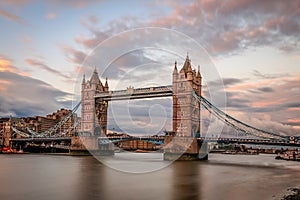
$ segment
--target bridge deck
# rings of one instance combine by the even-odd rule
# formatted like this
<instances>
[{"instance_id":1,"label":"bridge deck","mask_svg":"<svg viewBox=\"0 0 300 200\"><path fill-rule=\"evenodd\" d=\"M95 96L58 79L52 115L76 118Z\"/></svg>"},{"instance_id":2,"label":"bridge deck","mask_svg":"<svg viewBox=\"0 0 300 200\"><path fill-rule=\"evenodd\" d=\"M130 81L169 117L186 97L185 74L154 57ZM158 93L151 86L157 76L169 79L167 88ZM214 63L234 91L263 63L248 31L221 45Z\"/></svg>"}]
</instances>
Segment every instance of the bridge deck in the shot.
<instances>
[{"instance_id":1,"label":"bridge deck","mask_svg":"<svg viewBox=\"0 0 300 200\"><path fill-rule=\"evenodd\" d=\"M215 138L201 137L196 139L199 141L224 143L249 144L266 145L285 146L289 146L300 147L300 143L295 143L287 141L262 139L256 139L236 138ZM129 136L125 137L121 136L122 137L117 136L114 136L110 137L99 137L98 140L101 141L101 140L105 143L113 143L117 142L135 140L152 141L162 141L164 140L164 136Z\"/></svg>"},{"instance_id":2,"label":"bridge deck","mask_svg":"<svg viewBox=\"0 0 300 200\"><path fill-rule=\"evenodd\" d=\"M277 140L259 139L234 138L215 138L201 137L196 139L200 140L198 141L214 142L227 143L248 144L268 145L283 146L289 146L300 147L300 142L294 142ZM111 137L98 137L98 141L102 141L105 143L112 143L124 141L137 140L153 142L157 142L162 143L164 142L164 136L129 136L125 137L113 136ZM45 138L14 138L10 140L13 142L41 142L62 141L71 141L71 137L49 137Z\"/></svg>"},{"instance_id":3,"label":"bridge deck","mask_svg":"<svg viewBox=\"0 0 300 200\"><path fill-rule=\"evenodd\" d=\"M59 141L71 141L71 137L40 137L36 138L14 138L10 140L13 142L44 142Z\"/></svg>"}]
</instances>

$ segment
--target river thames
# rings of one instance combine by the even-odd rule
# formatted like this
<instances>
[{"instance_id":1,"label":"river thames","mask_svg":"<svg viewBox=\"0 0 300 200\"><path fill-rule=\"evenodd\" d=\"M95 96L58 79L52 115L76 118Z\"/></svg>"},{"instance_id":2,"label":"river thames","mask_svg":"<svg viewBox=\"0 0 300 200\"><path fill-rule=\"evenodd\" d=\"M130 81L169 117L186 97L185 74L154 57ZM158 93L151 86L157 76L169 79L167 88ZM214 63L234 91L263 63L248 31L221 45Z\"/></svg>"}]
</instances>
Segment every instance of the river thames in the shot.
<instances>
[{"instance_id":1,"label":"river thames","mask_svg":"<svg viewBox=\"0 0 300 200\"><path fill-rule=\"evenodd\" d=\"M298 162L275 160L275 155L233 155L209 154L209 161L177 161L162 169L144 173L130 173L122 172L104 165L92 156L79 157L73 156L44 155L38 154L27 154L25 155L0 155L0 199L13 200L26 199L65 199L69 200L98 199L104 200L131 199L161 199L165 200L180 199L230 200L241 199L281 199L288 188L300 186L300 166ZM163 163L161 153L138 153L130 155L149 158L147 162ZM120 165L128 158L123 153L114 155L120 158L116 164Z\"/></svg>"}]
</instances>

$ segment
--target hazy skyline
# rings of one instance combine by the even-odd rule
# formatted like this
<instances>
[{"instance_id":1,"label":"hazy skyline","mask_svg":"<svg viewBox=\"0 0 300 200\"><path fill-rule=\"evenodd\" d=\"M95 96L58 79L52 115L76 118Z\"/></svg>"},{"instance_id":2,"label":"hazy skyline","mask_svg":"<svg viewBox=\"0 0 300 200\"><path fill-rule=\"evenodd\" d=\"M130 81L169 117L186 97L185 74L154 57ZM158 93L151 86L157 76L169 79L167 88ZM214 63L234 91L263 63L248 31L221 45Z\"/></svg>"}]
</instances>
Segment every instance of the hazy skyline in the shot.
<instances>
[{"instance_id":1,"label":"hazy skyline","mask_svg":"<svg viewBox=\"0 0 300 200\"><path fill-rule=\"evenodd\" d=\"M0 24L2 28L0 40L0 116L20 116L45 115L63 107L71 108L72 104L72 97L76 84L84 72L80 67L86 56L101 42L110 37L131 29L147 27L157 27L166 28L181 32L194 39L205 48L224 82L227 96L227 111L235 117L247 123L276 132L300 135L300 78L299 57L300 19L300 1L275 1L271 0L261 1L246 0L236 1L232 0L222 1L207 0L199 1L139 1L69 0L65 1L51 0L40 1L22 0L2 0L0 4ZM104 71L106 66L101 65L101 57L91 63L91 70L96 66L100 74L105 73L101 78L102 82L108 77L110 87L114 89L121 77L124 82L123 89L130 85L137 87L147 86L160 83L166 85L171 84L172 72L175 59L180 69L184 60L177 57L165 57L162 51L158 56L157 52L141 50L129 54L115 61L113 70ZM137 102L140 109L131 113L135 120L142 124L149 119L146 103ZM123 76L124 72L132 70L137 66L151 63L159 63L165 66L140 67L137 73L133 73L129 76ZM153 103L165 105L169 109L168 118L172 114L170 110L170 100L158 100ZM204 64L198 62L194 52L189 52L192 62L195 66ZM183 59L188 49L181 49ZM166 79L154 77L158 74ZM90 71L86 77L92 76ZM141 79L142 74L147 77Z\"/></svg>"}]
</instances>

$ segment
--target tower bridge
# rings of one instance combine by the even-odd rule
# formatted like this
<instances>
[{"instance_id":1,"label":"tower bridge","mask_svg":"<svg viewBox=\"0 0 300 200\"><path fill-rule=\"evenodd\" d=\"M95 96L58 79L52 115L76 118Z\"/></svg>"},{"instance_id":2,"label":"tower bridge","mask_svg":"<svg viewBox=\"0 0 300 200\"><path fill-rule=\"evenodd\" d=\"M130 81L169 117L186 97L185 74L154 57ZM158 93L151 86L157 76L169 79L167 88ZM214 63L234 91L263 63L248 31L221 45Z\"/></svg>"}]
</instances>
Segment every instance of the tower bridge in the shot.
<instances>
[{"instance_id":1,"label":"tower bridge","mask_svg":"<svg viewBox=\"0 0 300 200\"><path fill-rule=\"evenodd\" d=\"M263 130L240 121L220 110L201 95L202 91L202 78L199 66L197 71L192 68L191 61L187 56L181 69L177 70L177 64L175 61L172 77L172 85L161 86L142 88L137 88L129 87L125 90L119 90L113 91L109 90L108 80L106 79L104 85L100 79L97 71L95 68L90 80L86 80L84 75L81 86L81 110L80 133L88 133L86 137L72 137L71 140L70 152L89 151L107 150L107 152L112 151L112 143L123 141L136 140L140 140L157 143L164 144L164 159L168 160L179 159L188 160L203 159L207 159L207 153L206 148L207 142L241 143L254 144L289 145L300 146L300 137L291 137ZM115 138L106 136L107 130L107 111L110 101L131 100L135 99L156 98L162 97L172 97L173 107L173 130L167 135L162 138L160 137L123 137ZM253 137L249 139L241 138L211 138L211 136L203 137L201 130L201 108L205 109L222 122L236 131ZM58 140L63 135L52 134L69 119L79 106L78 103L71 113L55 125L48 130L42 133L37 133L31 130L26 134L15 128L12 128L15 133L21 136L20 140L29 141L33 140L40 141L44 138L46 142L51 141L51 138ZM11 141L19 142L16 138Z\"/></svg>"},{"instance_id":2,"label":"tower bridge","mask_svg":"<svg viewBox=\"0 0 300 200\"><path fill-rule=\"evenodd\" d=\"M169 147L169 151L165 151L165 159L173 159L173 155L177 156L177 155L181 154L184 160L186 156L189 159L197 159L199 154L199 150L202 144L194 138L200 135L200 102L197 98L193 97L193 93L201 97L202 79L199 66L197 73L192 67L191 62L188 56L187 56L183 66L178 73L177 63L174 64L173 79L172 85L155 87L141 88L135 89L132 87L127 88L127 90L109 91L107 78L104 85L99 78L96 68L91 77L91 79L86 81L84 76L82 82L81 101L82 105L81 122L81 132L90 132L92 136L104 136L107 131L107 110L109 101L138 99L166 97L171 96L173 101L173 129L174 135L166 137L165 142ZM175 146L180 147L179 149L184 149L187 150L183 152L175 150ZM176 138L176 143L174 139L175 135L180 136L185 139ZM187 147L186 141L186 137L191 138Z\"/></svg>"},{"instance_id":3,"label":"tower bridge","mask_svg":"<svg viewBox=\"0 0 300 200\"><path fill-rule=\"evenodd\" d=\"M244 123L228 115L217 108L201 95L202 89L202 78L199 66L197 71L192 68L191 60L187 56L181 69L177 70L177 62L174 65L172 85L160 86L156 87L138 88L129 87L125 90L110 91L107 79L103 85L96 70L93 73L91 79L86 81L84 76L82 83L82 101L81 130L84 132L90 132L93 136L98 137L99 144L105 144L114 143L115 141L138 140L137 137L113 139L105 137L107 126L107 110L110 101L127 100L151 98L172 97L173 105L173 126L172 135L168 135L164 139L165 150L164 155L164 159L173 159L177 156L180 159L199 159L200 152L200 148L205 146L207 141L202 139L201 128L201 107L207 110L226 125L240 132L260 139L246 140L242 138L240 140L248 143L263 144L267 144L266 140L271 141L276 140L279 145L281 140L286 144L290 142L288 137L262 130ZM230 142L239 142L235 140L225 139L221 141ZM206 158L206 156L202 154L202 158ZM210 139L210 141L218 141Z\"/></svg>"}]
</instances>

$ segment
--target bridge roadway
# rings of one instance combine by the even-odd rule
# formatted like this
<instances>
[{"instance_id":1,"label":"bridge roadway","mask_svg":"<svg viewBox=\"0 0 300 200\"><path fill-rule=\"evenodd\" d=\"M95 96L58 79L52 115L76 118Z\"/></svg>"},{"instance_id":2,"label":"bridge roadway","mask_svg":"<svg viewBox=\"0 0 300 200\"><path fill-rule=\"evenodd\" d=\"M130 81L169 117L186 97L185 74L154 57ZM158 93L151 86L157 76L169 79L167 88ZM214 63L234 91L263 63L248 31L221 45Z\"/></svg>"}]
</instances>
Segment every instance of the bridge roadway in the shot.
<instances>
[{"instance_id":1,"label":"bridge roadway","mask_svg":"<svg viewBox=\"0 0 300 200\"><path fill-rule=\"evenodd\" d=\"M300 147L300 143L299 141L295 142L286 141L282 140L278 140L258 139L234 138L226 138L206 137L201 137L196 139L200 141L224 143L239 144L251 144L264 145L285 146L289 146ZM98 137L99 143L100 144L104 144L120 142L125 141L138 140L152 142L158 144L163 144L165 136L112 136L108 137ZM34 138L14 138L10 140L13 142L41 142L62 141L67 141L71 142L71 137L53 137L41 138L43 137L36 138L32 137Z\"/></svg>"},{"instance_id":2,"label":"bridge roadway","mask_svg":"<svg viewBox=\"0 0 300 200\"><path fill-rule=\"evenodd\" d=\"M197 139L201 141L212 142L224 143L243 144L250 144L265 145L284 146L289 146L300 147L300 143L298 142L292 142L281 140L277 140L259 139L255 139L237 138L215 138L201 137Z\"/></svg>"},{"instance_id":3,"label":"bridge roadway","mask_svg":"<svg viewBox=\"0 0 300 200\"><path fill-rule=\"evenodd\" d=\"M127 88L127 90L124 90L110 91L107 93L96 93L95 96L95 100L100 99L104 101L123 100L128 100L146 98L169 97L168 96L173 96L172 85L168 85L166 86L151 87L145 88L139 88L135 89L131 87Z\"/></svg>"},{"instance_id":4,"label":"bridge roadway","mask_svg":"<svg viewBox=\"0 0 300 200\"><path fill-rule=\"evenodd\" d=\"M281 140L276 140L260 139L256 139L236 138L225 138L205 137L201 137L196 139L199 141L224 143L243 144L251 144L264 145L285 146L289 146L300 147L300 142L292 142ZM109 137L99 137L98 139L100 144L114 143L124 141L136 140L140 140L157 143L158 144L162 144L164 140L164 136L120 136L113 136Z\"/></svg>"},{"instance_id":5,"label":"bridge roadway","mask_svg":"<svg viewBox=\"0 0 300 200\"><path fill-rule=\"evenodd\" d=\"M67 141L71 142L71 137L33 137L29 138L14 138L10 139L10 141L15 142L44 142L61 141Z\"/></svg>"}]
</instances>

